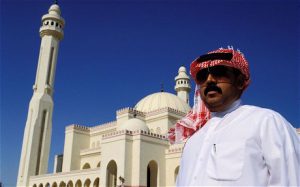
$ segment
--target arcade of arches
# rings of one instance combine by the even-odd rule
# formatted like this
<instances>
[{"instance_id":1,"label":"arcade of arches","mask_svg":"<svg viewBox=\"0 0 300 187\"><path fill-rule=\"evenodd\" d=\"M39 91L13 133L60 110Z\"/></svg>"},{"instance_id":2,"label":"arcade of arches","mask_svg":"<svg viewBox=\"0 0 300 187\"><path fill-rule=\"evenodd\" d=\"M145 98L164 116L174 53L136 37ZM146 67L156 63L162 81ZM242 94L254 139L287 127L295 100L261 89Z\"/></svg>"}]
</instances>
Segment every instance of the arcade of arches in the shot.
<instances>
[{"instance_id":1,"label":"arcade of arches","mask_svg":"<svg viewBox=\"0 0 300 187\"><path fill-rule=\"evenodd\" d=\"M31 187L99 187L100 181L99 177L98 179L97 177L93 182L89 179L87 179L84 181L79 180L75 181L70 180L66 182L62 181L58 183L57 182L53 182L50 186L50 183L46 183L45 185L41 184L37 185L35 184Z\"/></svg>"},{"instance_id":2,"label":"arcade of arches","mask_svg":"<svg viewBox=\"0 0 300 187\"><path fill-rule=\"evenodd\" d=\"M46 184L35 184L31 187L99 187L100 183L100 178L98 177L93 181L92 181L88 178L84 180L66 180L68 181L53 182L51 185L48 181ZM158 169L159 167L156 161L152 160L148 163L147 168L147 187L157 187L158 185ZM116 162L112 159L108 164L106 169L107 173L106 178L106 186L109 187L116 187L117 185L117 171L118 171ZM175 169L174 174L174 182L176 182L176 179L179 171L179 167L178 165ZM87 162L82 169L88 169L89 164ZM100 163L97 165L100 166Z\"/></svg>"}]
</instances>

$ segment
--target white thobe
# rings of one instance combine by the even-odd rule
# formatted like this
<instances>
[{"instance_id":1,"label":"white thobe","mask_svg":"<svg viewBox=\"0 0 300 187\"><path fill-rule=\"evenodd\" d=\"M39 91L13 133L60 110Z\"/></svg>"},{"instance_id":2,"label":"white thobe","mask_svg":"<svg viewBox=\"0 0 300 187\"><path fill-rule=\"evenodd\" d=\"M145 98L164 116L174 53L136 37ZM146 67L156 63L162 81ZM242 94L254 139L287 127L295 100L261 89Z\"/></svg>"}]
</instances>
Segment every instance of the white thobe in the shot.
<instances>
[{"instance_id":1,"label":"white thobe","mask_svg":"<svg viewBox=\"0 0 300 187\"><path fill-rule=\"evenodd\" d=\"M177 179L176 185L179 186L300 186L300 139L295 130L281 115L274 111L258 107L246 105L240 105L241 101L237 99L227 111L220 113L213 113L211 118L204 127L191 136L186 143L182 155L179 173Z\"/></svg>"}]
</instances>

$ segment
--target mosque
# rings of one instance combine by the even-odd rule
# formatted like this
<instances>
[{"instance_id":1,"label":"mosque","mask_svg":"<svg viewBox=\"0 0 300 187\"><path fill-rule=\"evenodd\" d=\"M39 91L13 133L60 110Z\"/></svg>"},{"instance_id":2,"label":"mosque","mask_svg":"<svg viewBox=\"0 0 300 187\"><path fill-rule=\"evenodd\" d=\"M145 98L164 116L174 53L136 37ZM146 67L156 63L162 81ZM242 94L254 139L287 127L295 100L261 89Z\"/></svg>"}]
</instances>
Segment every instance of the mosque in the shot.
<instances>
[{"instance_id":1,"label":"mosque","mask_svg":"<svg viewBox=\"0 0 300 187\"><path fill-rule=\"evenodd\" d=\"M33 95L29 105L28 115L25 128L17 182L17 186L44 187L68 187L129 186L141 187L145 186L174 186L179 169L179 163L183 144L170 145L166 137L169 128L174 125L176 121L184 116L191 109L189 105L190 79L184 67L179 68L178 74L175 78L175 88L177 95L165 92L154 93L145 97L136 104L134 108L124 108L116 111L116 120L111 122L92 127L81 126L75 124L65 127L65 138L63 155L55 155L54 173L48 173L48 162L51 138L53 103L53 93L55 73L59 43L63 38L64 20L61 16L60 6L53 4L49 9L49 13L42 17L42 24L40 28L41 45L37 70L35 83L33 87Z\"/></svg>"},{"instance_id":2,"label":"mosque","mask_svg":"<svg viewBox=\"0 0 300 187\"><path fill-rule=\"evenodd\" d=\"M62 155L55 155L54 173L48 173L48 164L52 127L53 97L54 80L59 44L63 37L64 20L61 16L60 8L56 3L49 8L49 12L42 17L42 24L40 28L41 45L35 83L33 87L33 95L30 102L24 134L17 182L17 186L44 187L95 187L104 186L113 187L118 186L135 187L174 186L179 169L179 162L183 147L183 144L170 145L165 136L171 126L191 109L189 105L190 79L184 67L179 68L178 74L175 78L175 88L177 95L165 92L154 93L145 97L136 104L134 108L126 108L116 111L116 120L111 122L92 127L81 126L75 124L67 126L65 130L64 150Z\"/></svg>"}]
</instances>

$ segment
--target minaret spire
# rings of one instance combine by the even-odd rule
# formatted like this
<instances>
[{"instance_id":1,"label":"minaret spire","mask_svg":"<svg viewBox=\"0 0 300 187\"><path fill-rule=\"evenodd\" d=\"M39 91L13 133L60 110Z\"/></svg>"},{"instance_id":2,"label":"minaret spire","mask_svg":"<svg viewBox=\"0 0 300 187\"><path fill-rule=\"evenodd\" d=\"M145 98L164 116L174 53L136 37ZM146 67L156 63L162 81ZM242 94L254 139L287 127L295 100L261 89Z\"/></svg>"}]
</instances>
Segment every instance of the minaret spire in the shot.
<instances>
[{"instance_id":1,"label":"minaret spire","mask_svg":"<svg viewBox=\"0 0 300 187\"><path fill-rule=\"evenodd\" d=\"M164 92L164 85L165 84L161 83L161 92Z\"/></svg>"},{"instance_id":2,"label":"minaret spire","mask_svg":"<svg viewBox=\"0 0 300 187\"><path fill-rule=\"evenodd\" d=\"M189 104L189 93L191 89L190 80L189 76L187 75L186 68L183 66L181 66L178 71L178 75L175 78L176 86L175 84L175 89L177 93L177 96L183 100L187 103Z\"/></svg>"},{"instance_id":3,"label":"minaret spire","mask_svg":"<svg viewBox=\"0 0 300 187\"><path fill-rule=\"evenodd\" d=\"M57 59L59 43L63 37L64 19L60 16L61 12L56 0L56 2L49 9L48 13L42 17L42 24L40 28L41 45L35 83L33 87L33 95L29 104L29 108L24 133L21 155L19 166L19 171L17 181L17 186L29 186L29 180L31 176L46 174L48 170L48 160L50 148L52 125L53 101L53 96L54 82Z\"/></svg>"}]
</instances>

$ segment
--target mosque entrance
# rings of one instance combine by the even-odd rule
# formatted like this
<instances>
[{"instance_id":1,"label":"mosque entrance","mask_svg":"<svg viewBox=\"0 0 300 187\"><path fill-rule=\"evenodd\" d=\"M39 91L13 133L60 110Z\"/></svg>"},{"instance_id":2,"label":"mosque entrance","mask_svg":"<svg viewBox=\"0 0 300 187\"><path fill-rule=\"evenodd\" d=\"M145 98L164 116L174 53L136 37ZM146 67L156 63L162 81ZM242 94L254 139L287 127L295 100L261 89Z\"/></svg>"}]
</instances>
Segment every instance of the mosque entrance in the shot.
<instances>
[{"instance_id":1,"label":"mosque entrance","mask_svg":"<svg viewBox=\"0 0 300 187\"><path fill-rule=\"evenodd\" d=\"M157 187L157 180L158 166L156 162L152 160L153 161L150 161L147 167L147 187Z\"/></svg>"},{"instance_id":2,"label":"mosque entrance","mask_svg":"<svg viewBox=\"0 0 300 187\"><path fill-rule=\"evenodd\" d=\"M107 185L105 186L110 187L116 187L117 183L117 165L115 161L113 160L111 160L108 165L107 168L107 177L106 181Z\"/></svg>"}]
</instances>

